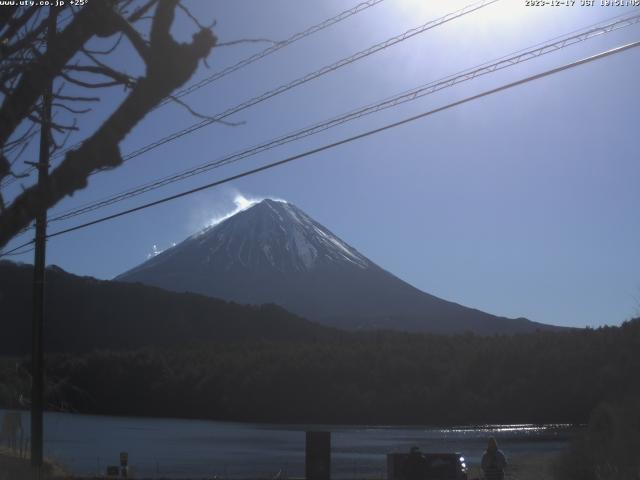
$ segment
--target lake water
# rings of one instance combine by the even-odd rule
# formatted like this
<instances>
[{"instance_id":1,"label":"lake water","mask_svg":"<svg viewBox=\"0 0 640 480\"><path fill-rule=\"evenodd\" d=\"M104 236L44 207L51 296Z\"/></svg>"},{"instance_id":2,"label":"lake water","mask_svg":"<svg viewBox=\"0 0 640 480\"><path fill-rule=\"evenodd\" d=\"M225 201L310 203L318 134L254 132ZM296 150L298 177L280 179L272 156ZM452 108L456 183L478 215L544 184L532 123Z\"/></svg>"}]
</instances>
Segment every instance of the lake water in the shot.
<instances>
[{"instance_id":1,"label":"lake water","mask_svg":"<svg viewBox=\"0 0 640 480\"><path fill-rule=\"evenodd\" d=\"M120 451L128 452L130 464L135 477L211 478L216 477L249 478L272 478L279 473L283 477L304 477L305 430L332 431L332 478L383 478L386 473L386 453L407 452L412 445L419 445L424 452L461 452L470 464L477 464L486 444L486 437L494 435L509 458L515 458L523 454L555 452L565 447L576 430L567 425L510 425L450 428L380 426L273 425L191 420L101 416L58 413L45 413L45 456L54 458L75 474L104 474L107 465L118 465ZM29 432L29 414L22 412L24 431Z\"/></svg>"}]
</instances>

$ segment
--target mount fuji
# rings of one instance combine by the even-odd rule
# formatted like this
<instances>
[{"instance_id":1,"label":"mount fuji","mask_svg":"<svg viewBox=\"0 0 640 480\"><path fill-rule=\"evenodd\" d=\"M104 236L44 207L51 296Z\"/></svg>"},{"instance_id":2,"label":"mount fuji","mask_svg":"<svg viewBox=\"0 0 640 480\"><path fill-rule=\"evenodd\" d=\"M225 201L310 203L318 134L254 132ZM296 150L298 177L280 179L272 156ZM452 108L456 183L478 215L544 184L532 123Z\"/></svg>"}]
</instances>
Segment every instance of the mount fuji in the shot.
<instances>
[{"instance_id":1,"label":"mount fuji","mask_svg":"<svg viewBox=\"0 0 640 480\"><path fill-rule=\"evenodd\" d=\"M496 316L444 300L419 290L378 266L291 203L265 199L188 238L177 245L156 255L140 265L116 277L116 281L137 282L179 292L191 292L241 303L255 304L274 303L315 322L347 329L388 329L413 332L446 333L472 332L484 335L521 333L556 327L533 322L523 318L511 319Z\"/></svg>"}]
</instances>

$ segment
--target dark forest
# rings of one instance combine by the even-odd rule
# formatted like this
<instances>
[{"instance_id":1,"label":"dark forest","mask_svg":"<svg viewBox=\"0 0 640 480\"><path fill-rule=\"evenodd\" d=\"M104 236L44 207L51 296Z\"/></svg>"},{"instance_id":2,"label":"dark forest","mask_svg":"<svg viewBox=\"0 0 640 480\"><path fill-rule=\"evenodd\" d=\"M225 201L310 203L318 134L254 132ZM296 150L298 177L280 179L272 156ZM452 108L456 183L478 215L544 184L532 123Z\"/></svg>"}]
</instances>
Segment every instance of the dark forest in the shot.
<instances>
[{"instance_id":1,"label":"dark forest","mask_svg":"<svg viewBox=\"0 0 640 480\"><path fill-rule=\"evenodd\" d=\"M480 337L473 335L447 336L406 334L386 332L336 333L332 337L294 341L254 341L170 349L148 348L129 351L103 350L80 354L56 354L48 357L48 408L90 413L162 416L269 422L415 424L548 423L586 423L592 410L602 401L637 395L640 372L640 318L615 327L511 336ZM28 361L6 357L2 360L0 401L6 406L28 396Z\"/></svg>"}]
</instances>

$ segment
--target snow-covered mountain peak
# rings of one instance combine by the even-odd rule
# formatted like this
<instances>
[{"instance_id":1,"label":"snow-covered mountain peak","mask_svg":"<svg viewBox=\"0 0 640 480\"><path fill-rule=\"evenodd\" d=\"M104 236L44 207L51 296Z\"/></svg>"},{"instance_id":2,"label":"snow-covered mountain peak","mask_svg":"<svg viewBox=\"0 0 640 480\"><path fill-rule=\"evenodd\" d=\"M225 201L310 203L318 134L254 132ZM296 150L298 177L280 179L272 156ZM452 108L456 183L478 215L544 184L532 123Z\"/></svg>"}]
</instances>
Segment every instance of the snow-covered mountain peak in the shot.
<instances>
[{"instance_id":1,"label":"snow-covered mountain peak","mask_svg":"<svg viewBox=\"0 0 640 480\"><path fill-rule=\"evenodd\" d=\"M239 208L214 224L195 234L173 247L159 253L124 275L129 275L149 269L169 267L183 269L194 268L200 270L233 271L240 269L249 272L274 270L282 273L310 271L319 268L343 267L365 269L372 267L373 263L293 204L282 200L264 199Z\"/></svg>"},{"instance_id":2,"label":"snow-covered mountain peak","mask_svg":"<svg viewBox=\"0 0 640 480\"><path fill-rule=\"evenodd\" d=\"M225 251L236 255L236 260L246 267L259 265L265 262L272 267L282 271L294 270L299 271L309 270L321 264L346 262L360 268L366 268L371 265L369 260L291 203L281 200L265 199L241 211L208 230L199 239L199 243L211 246L225 244Z\"/></svg>"},{"instance_id":3,"label":"snow-covered mountain peak","mask_svg":"<svg viewBox=\"0 0 640 480\"><path fill-rule=\"evenodd\" d=\"M343 328L380 328L447 333L472 331L483 334L502 332L529 332L541 326L525 320L516 321L494 316L434 297L409 285L373 263L293 204L283 201L266 199L236 202L237 209L218 219L215 224L117 277L121 281L142 283L180 292L193 292L236 302L254 304L274 303L308 319Z\"/></svg>"}]
</instances>

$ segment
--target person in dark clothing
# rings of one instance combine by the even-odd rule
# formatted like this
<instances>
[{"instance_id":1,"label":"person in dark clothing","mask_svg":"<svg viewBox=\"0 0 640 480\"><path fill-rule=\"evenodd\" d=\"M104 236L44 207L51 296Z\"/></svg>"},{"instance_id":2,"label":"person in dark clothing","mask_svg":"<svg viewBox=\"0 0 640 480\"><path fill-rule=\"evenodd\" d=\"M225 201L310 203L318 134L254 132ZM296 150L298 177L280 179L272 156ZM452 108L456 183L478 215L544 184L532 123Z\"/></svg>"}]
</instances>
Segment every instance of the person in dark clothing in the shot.
<instances>
[{"instance_id":1,"label":"person in dark clothing","mask_svg":"<svg viewBox=\"0 0 640 480\"><path fill-rule=\"evenodd\" d=\"M426 469L426 459L420 451L419 447L415 446L410 449L410 452L402 467L402 473L404 480L421 480L425 477Z\"/></svg>"},{"instance_id":2,"label":"person in dark clothing","mask_svg":"<svg viewBox=\"0 0 640 480\"><path fill-rule=\"evenodd\" d=\"M486 450L483 455L481 463L481 467L483 471L485 480L504 480L504 469L507 465L507 461L503 452L498 449L497 441L494 437L490 437L488 441L488 445Z\"/></svg>"}]
</instances>

